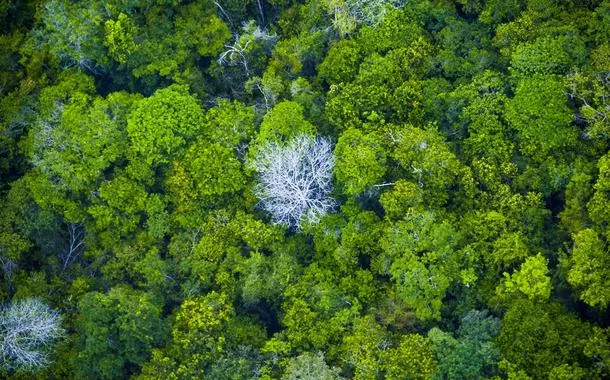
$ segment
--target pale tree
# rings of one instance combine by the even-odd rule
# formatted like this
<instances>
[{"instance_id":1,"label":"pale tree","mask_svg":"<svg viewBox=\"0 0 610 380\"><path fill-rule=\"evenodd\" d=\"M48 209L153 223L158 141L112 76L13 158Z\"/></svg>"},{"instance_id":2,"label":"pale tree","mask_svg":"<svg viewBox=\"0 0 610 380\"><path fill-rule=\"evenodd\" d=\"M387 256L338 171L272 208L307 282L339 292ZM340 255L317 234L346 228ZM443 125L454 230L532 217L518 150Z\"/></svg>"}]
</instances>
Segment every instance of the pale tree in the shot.
<instances>
[{"instance_id":1,"label":"pale tree","mask_svg":"<svg viewBox=\"0 0 610 380\"><path fill-rule=\"evenodd\" d=\"M383 21L389 9L396 8L400 8L404 6L404 0L324 0L324 4L328 10L333 16L333 26L342 34L349 34L355 30L358 25L362 24L376 26Z\"/></svg>"},{"instance_id":2,"label":"pale tree","mask_svg":"<svg viewBox=\"0 0 610 380\"><path fill-rule=\"evenodd\" d=\"M304 352L304 353L291 359L281 380L333 380L344 379L339 375L340 369L336 367L329 367L325 361L324 356L320 351L316 354L309 352Z\"/></svg>"},{"instance_id":3,"label":"pale tree","mask_svg":"<svg viewBox=\"0 0 610 380\"><path fill-rule=\"evenodd\" d=\"M255 188L256 195L261 199L260 204L261 208L270 213L276 223L299 228L303 221L316 223L326 213L335 207L335 201L329 196L332 189L332 172L334 164L331 142L325 138L316 138L305 134L294 137L286 146L273 142L263 146L257 151L254 167L258 174L258 183Z\"/></svg>"},{"instance_id":4,"label":"pale tree","mask_svg":"<svg viewBox=\"0 0 610 380\"><path fill-rule=\"evenodd\" d=\"M265 45L269 45L267 49L274 45L278 35L268 33L265 29L262 29L252 21L245 23L242 28L243 34L236 33L232 44L225 44L225 49L220 55L217 61L222 66L235 66L243 68L246 77L250 77L251 71L249 64L250 53L256 49L256 45L260 44Z\"/></svg>"},{"instance_id":5,"label":"pale tree","mask_svg":"<svg viewBox=\"0 0 610 380\"><path fill-rule=\"evenodd\" d=\"M33 370L45 366L49 361L48 352L51 345L65 333L61 325L61 318L58 312L50 308L37 298L27 298L3 306L0 310L0 366L4 369L9 371L17 369Z\"/></svg>"}]
</instances>

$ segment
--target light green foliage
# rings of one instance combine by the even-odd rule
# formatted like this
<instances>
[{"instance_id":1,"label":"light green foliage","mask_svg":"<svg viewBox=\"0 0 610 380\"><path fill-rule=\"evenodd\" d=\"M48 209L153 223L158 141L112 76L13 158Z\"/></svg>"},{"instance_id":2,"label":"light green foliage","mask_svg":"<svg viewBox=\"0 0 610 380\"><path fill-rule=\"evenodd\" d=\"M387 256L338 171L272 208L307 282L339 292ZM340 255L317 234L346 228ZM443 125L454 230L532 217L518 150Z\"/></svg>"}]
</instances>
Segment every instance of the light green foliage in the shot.
<instances>
[{"instance_id":1,"label":"light green foliage","mask_svg":"<svg viewBox=\"0 0 610 380\"><path fill-rule=\"evenodd\" d=\"M366 86L354 83L349 83L331 87L328 96L325 107L325 113L330 123L339 130L344 130L348 128L360 128L364 122L369 119L383 119L391 112L390 105L391 94L386 86L374 85Z\"/></svg>"},{"instance_id":2,"label":"light green foliage","mask_svg":"<svg viewBox=\"0 0 610 380\"><path fill-rule=\"evenodd\" d=\"M213 142L219 143L225 146L240 149L252 138L255 131L254 113L254 109L236 101L231 102L225 99L217 99L217 105L209 110L205 115L205 126L203 132L206 137Z\"/></svg>"},{"instance_id":3,"label":"light green foliage","mask_svg":"<svg viewBox=\"0 0 610 380\"><path fill-rule=\"evenodd\" d=\"M335 156L337 161L335 169L335 175L339 183L343 184L346 194L356 194L360 193L373 185L378 184L385 172L386 157L382 148L378 142L381 139L375 134L365 134L356 129L349 129L341 134L335 148Z\"/></svg>"},{"instance_id":4,"label":"light green foliage","mask_svg":"<svg viewBox=\"0 0 610 380\"><path fill-rule=\"evenodd\" d=\"M116 21L108 20L105 23L105 37L104 44L108 49L111 56L117 61L122 64L126 63L128 58L136 49L136 44L134 40L134 34L136 33L135 26L131 21L128 16L123 13L120 13Z\"/></svg>"},{"instance_id":5,"label":"light green foliage","mask_svg":"<svg viewBox=\"0 0 610 380\"><path fill-rule=\"evenodd\" d=\"M112 288L106 295L96 292L88 293L79 301L79 313L78 328L80 340L77 361L77 369L79 376L93 378L118 378L128 376L135 366L142 365L149 357L151 348L157 346L164 340L166 328L161 317L161 307L155 297L148 293L139 292L123 286Z\"/></svg>"},{"instance_id":6,"label":"light green foliage","mask_svg":"<svg viewBox=\"0 0 610 380\"><path fill-rule=\"evenodd\" d=\"M99 189L99 196L95 200L95 204L88 208L89 214L94 218L96 228L101 231L108 229L114 233L125 234L134 231L138 225L141 219L141 213L145 211L147 194L143 187L127 177L121 176L102 184Z\"/></svg>"},{"instance_id":7,"label":"light green foliage","mask_svg":"<svg viewBox=\"0 0 610 380\"><path fill-rule=\"evenodd\" d=\"M292 138L301 134L315 134L315 127L303 117L303 107L297 103L290 101L285 101L278 104L272 109L265 116L261 124L257 141L258 143L277 142L288 142Z\"/></svg>"},{"instance_id":8,"label":"light green foliage","mask_svg":"<svg viewBox=\"0 0 610 380\"><path fill-rule=\"evenodd\" d=\"M592 307L606 308L610 300L610 256L606 247L606 244L593 229L583 229L573 236L574 245L570 259L570 269L568 273L567 279L572 286L579 290L579 298Z\"/></svg>"},{"instance_id":9,"label":"light green foliage","mask_svg":"<svg viewBox=\"0 0 610 380\"><path fill-rule=\"evenodd\" d=\"M385 191L380 197L380 202L384 209L386 217L392 219L400 219L411 209L417 209L423 205L423 198L422 189L415 183L400 179L390 189Z\"/></svg>"},{"instance_id":10,"label":"light green foliage","mask_svg":"<svg viewBox=\"0 0 610 380\"><path fill-rule=\"evenodd\" d=\"M39 121L34 139L34 161L41 172L50 179L61 178L60 185L62 189L69 188L72 192L91 191L104 177L104 172L125 155L128 139L125 131L126 116L137 97L123 93L111 93L106 99L100 98L93 99L81 93L71 92L69 104L63 105L59 104L48 118ZM41 98L41 103L47 103L46 99Z\"/></svg>"},{"instance_id":11,"label":"light green foliage","mask_svg":"<svg viewBox=\"0 0 610 380\"><path fill-rule=\"evenodd\" d=\"M429 212L419 213L411 210L404 219L388 226L381 244L385 254L379 260L379 270L390 275L395 284L398 297L409 306L413 308L417 317L422 320L438 320L441 315L442 302L447 290L457 277L459 258L455 249L460 239L459 235L449 222L437 219L435 215Z\"/></svg>"},{"instance_id":12,"label":"light green foliage","mask_svg":"<svg viewBox=\"0 0 610 380\"><path fill-rule=\"evenodd\" d=\"M414 333L409 333L401 336L398 345L383 352L382 357L385 373L385 378L394 379L409 379L420 380L429 379L436 369L437 364L431 346L429 339L421 335Z\"/></svg>"},{"instance_id":13,"label":"light green foliage","mask_svg":"<svg viewBox=\"0 0 610 380\"><path fill-rule=\"evenodd\" d=\"M235 156L233 149L223 146L218 143L210 143L202 139L198 139L195 143L190 146L184 156L185 163L193 179L194 185L202 196L213 196L236 192L242 189L245 184L245 179L241 170L241 164Z\"/></svg>"},{"instance_id":14,"label":"light green foliage","mask_svg":"<svg viewBox=\"0 0 610 380\"><path fill-rule=\"evenodd\" d=\"M556 149L568 149L576 143L577 132L570 124L573 114L566 104L567 98L562 83L555 76L546 76L534 76L520 80L516 90L515 96L507 105L506 117L514 129L518 132L519 148L525 154L538 160Z\"/></svg>"},{"instance_id":15,"label":"light green foliage","mask_svg":"<svg viewBox=\"0 0 610 380\"><path fill-rule=\"evenodd\" d=\"M569 233L573 234L586 227L589 222L589 218L587 212L587 202L593 192L592 179L591 173L593 165L589 164L581 168L577 166L568 183L566 189L566 204L564 209L559 215L562 224Z\"/></svg>"},{"instance_id":16,"label":"light green foliage","mask_svg":"<svg viewBox=\"0 0 610 380\"><path fill-rule=\"evenodd\" d=\"M319 76L325 80L330 84L338 84L344 82L348 82L354 79L358 71L359 64L362 58L360 49L356 41L349 39L339 41L331 47L324 61L318 66Z\"/></svg>"},{"instance_id":17,"label":"light green foliage","mask_svg":"<svg viewBox=\"0 0 610 380\"><path fill-rule=\"evenodd\" d=\"M353 369L353 379L375 379L381 376L383 368L380 358L383 355L385 346L389 343L389 336L371 316L364 316L355 321L352 331L344 337L341 348L341 357L343 362Z\"/></svg>"},{"instance_id":18,"label":"light green foliage","mask_svg":"<svg viewBox=\"0 0 610 380\"><path fill-rule=\"evenodd\" d=\"M610 226L610 215L607 211L610 203L610 153L607 153L601 157L597 163L598 172L598 176L593 186L594 192L586 207L592 221L603 230Z\"/></svg>"},{"instance_id":19,"label":"light green foliage","mask_svg":"<svg viewBox=\"0 0 610 380\"><path fill-rule=\"evenodd\" d=\"M531 43L526 43L518 46L512 56L511 63L511 67L520 74L529 76L537 74L564 74L573 66L581 65L586 55L586 51L583 40L577 37L571 36L560 36L554 38L542 37Z\"/></svg>"},{"instance_id":20,"label":"light green foliage","mask_svg":"<svg viewBox=\"0 0 610 380\"><path fill-rule=\"evenodd\" d=\"M180 152L187 142L201 131L203 122L203 112L197 100L188 93L188 89L183 86L172 86L158 91L152 96L137 102L128 117L127 131L132 142L133 150L141 156L149 164L167 163L172 156Z\"/></svg>"},{"instance_id":21,"label":"light green foliage","mask_svg":"<svg viewBox=\"0 0 610 380\"><path fill-rule=\"evenodd\" d=\"M425 202L432 205L443 205L448 199L448 187L457 185L460 177L465 178L461 164L443 141L442 137L434 128L422 129L407 125L389 130L390 138L394 146L392 157L400 164L406 175L411 180L423 189Z\"/></svg>"},{"instance_id":22,"label":"light green foliage","mask_svg":"<svg viewBox=\"0 0 610 380\"><path fill-rule=\"evenodd\" d=\"M533 300L547 300L550 295L552 286L550 277L548 275L548 260L539 253L536 256L528 257L522 265L519 270L510 275L504 271L505 281L503 290L509 293L520 292L524 294L529 298Z\"/></svg>"},{"instance_id":23,"label":"light green foliage","mask_svg":"<svg viewBox=\"0 0 610 380\"><path fill-rule=\"evenodd\" d=\"M234 309L226 295L221 293L211 292L206 295L184 300L175 314L171 328L171 341L165 350L153 350L151 359L143 368L139 379L178 378L200 378L214 372L224 376L237 375L236 378L246 378L252 376L252 369L247 362L249 358L234 351L236 342L243 341L250 345L256 345L264 334L258 326L248 320L235 319ZM226 370L231 369L237 373L223 373L221 369L224 365ZM234 363L233 367L228 363L224 363L224 359L233 359ZM242 376L237 376L241 371L245 372Z\"/></svg>"},{"instance_id":24,"label":"light green foliage","mask_svg":"<svg viewBox=\"0 0 610 380\"><path fill-rule=\"evenodd\" d=\"M343 378L339 374L339 368L333 367L329 367L324 360L323 354L319 352L315 354L308 352L304 353L291 359L282 377L282 380L334 380Z\"/></svg>"}]
</instances>

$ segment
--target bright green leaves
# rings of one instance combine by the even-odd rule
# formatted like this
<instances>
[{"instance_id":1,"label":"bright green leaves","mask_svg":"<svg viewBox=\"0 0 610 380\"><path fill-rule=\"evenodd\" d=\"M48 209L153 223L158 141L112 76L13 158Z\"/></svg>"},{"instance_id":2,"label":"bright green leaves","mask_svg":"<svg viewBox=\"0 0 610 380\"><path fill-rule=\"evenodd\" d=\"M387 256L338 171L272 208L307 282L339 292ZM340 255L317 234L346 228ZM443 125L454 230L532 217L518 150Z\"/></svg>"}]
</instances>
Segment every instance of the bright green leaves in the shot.
<instances>
[{"instance_id":1,"label":"bright green leaves","mask_svg":"<svg viewBox=\"0 0 610 380\"><path fill-rule=\"evenodd\" d=\"M396 182L392 188L384 192L380 197L380 202L385 212L385 216L390 220L400 219L412 208L419 209L423 204L423 194L420 187L416 184L412 182L400 179Z\"/></svg>"},{"instance_id":2,"label":"bright green leaves","mask_svg":"<svg viewBox=\"0 0 610 380\"><path fill-rule=\"evenodd\" d=\"M610 255L604 242L594 230L590 229L583 229L574 236L574 246L570 260L570 268L567 279L570 284L579 290L579 298L592 307L606 308L610 301Z\"/></svg>"},{"instance_id":3,"label":"bright green leaves","mask_svg":"<svg viewBox=\"0 0 610 380\"><path fill-rule=\"evenodd\" d=\"M349 39L345 39L339 41L331 47L324 60L318 67L320 78L324 79L330 84L338 84L344 82L348 82L354 79L357 73L362 56L361 51L356 41Z\"/></svg>"},{"instance_id":4,"label":"bright green leaves","mask_svg":"<svg viewBox=\"0 0 610 380\"><path fill-rule=\"evenodd\" d=\"M386 156L383 149L378 142L381 139L373 133L365 134L361 131L356 129L349 129L341 134L334 151L337 161L335 169L335 175L338 181L343 184L346 194L351 195L360 193L381 180L385 172Z\"/></svg>"},{"instance_id":5,"label":"bright green leaves","mask_svg":"<svg viewBox=\"0 0 610 380\"><path fill-rule=\"evenodd\" d=\"M255 132L254 113L254 108L235 101L231 102L224 99L217 99L218 105L208 110L205 116L205 127L203 133L211 142L216 142L229 147L240 148L253 138Z\"/></svg>"},{"instance_id":6,"label":"bright green leaves","mask_svg":"<svg viewBox=\"0 0 610 380\"><path fill-rule=\"evenodd\" d=\"M402 167L408 179L417 184L424 192L424 198L428 204L439 206L445 204L449 197L448 187L458 185L461 176L463 181L468 178L464 169L460 163L443 140L442 135L432 128L422 129L407 125L388 132L395 146L392 156Z\"/></svg>"},{"instance_id":7,"label":"bright green leaves","mask_svg":"<svg viewBox=\"0 0 610 380\"><path fill-rule=\"evenodd\" d=\"M587 209L590 217L597 227L602 231L610 227L610 215L608 211L610 204L610 153L607 153L598 160L597 167L599 171L598 177L594 185L594 191L593 195L587 204Z\"/></svg>"},{"instance_id":8,"label":"bright green leaves","mask_svg":"<svg viewBox=\"0 0 610 380\"><path fill-rule=\"evenodd\" d=\"M107 47L112 58L122 64L126 63L128 58L136 49L136 44L134 40L134 35L136 31L135 25L131 21L129 17L123 13L120 13L116 21L112 20L107 20L105 23L105 36L104 45Z\"/></svg>"},{"instance_id":9,"label":"bright green leaves","mask_svg":"<svg viewBox=\"0 0 610 380\"><path fill-rule=\"evenodd\" d=\"M153 96L139 101L128 117L127 131L132 142L133 150L139 154L148 164L168 163L172 156L178 153L192 137L201 131L203 120L203 112L197 100L189 94L185 86L172 86L155 92Z\"/></svg>"},{"instance_id":10,"label":"bright green leaves","mask_svg":"<svg viewBox=\"0 0 610 380\"><path fill-rule=\"evenodd\" d=\"M343 378L339 375L340 369L336 367L330 367L327 365L321 352L315 354L308 352L306 352L296 357L291 358L284 374L281 379L286 380L337 380Z\"/></svg>"},{"instance_id":11,"label":"bright green leaves","mask_svg":"<svg viewBox=\"0 0 610 380\"><path fill-rule=\"evenodd\" d=\"M115 243L113 240L118 236L124 236L134 232L139 227L145 212L148 194L143 186L131 179L125 176L119 176L112 180L104 183L100 187L97 195L93 200L94 204L88 207L87 211L93 219L95 227L99 232L99 237L101 241L105 243L107 247L112 247Z\"/></svg>"},{"instance_id":12,"label":"bright green leaves","mask_svg":"<svg viewBox=\"0 0 610 380\"><path fill-rule=\"evenodd\" d=\"M223 146L218 143L210 143L200 138L197 142L191 145L184 156L185 164L189 171L196 187L201 195L208 196L221 195L227 193L233 193L242 189L245 184L245 179L241 171L241 164L236 158L233 149Z\"/></svg>"},{"instance_id":13,"label":"bright green leaves","mask_svg":"<svg viewBox=\"0 0 610 380\"><path fill-rule=\"evenodd\" d=\"M510 275L505 272L504 275L506 279L504 283L504 288L507 293L521 292L530 299L535 300L546 300L550 297L551 289L551 280L548 274L548 260L540 254L527 258L518 271Z\"/></svg>"},{"instance_id":14,"label":"bright green leaves","mask_svg":"<svg viewBox=\"0 0 610 380\"><path fill-rule=\"evenodd\" d=\"M429 379L435 371L437 363L429 340L424 336L414 333L408 333L401 336L397 346L389 349L383 353L382 358L385 370L385 378L390 379L405 379L422 380Z\"/></svg>"},{"instance_id":15,"label":"bright green leaves","mask_svg":"<svg viewBox=\"0 0 610 380\"><path fill-rule=\"evenodd\" d=\"M388 339L388 334L375 320L372 316L365 316L355 320L351 334L346 334L341 348L342 353L341 358L349 367L353 368L353 379L375 379L380 377L383 369L380 357L382 355L384 342Z\"/></svg>"},{"instance_id":16,"label":"bright green leaves","mask_svg":"<svg viewBox=\"0 0 610 380\"><path fill-rule=\"evenodd\" d=\"M188 299L183 302L175 318L175 322L172 327L172 343L176 345L179 350L195 354L200 351L204 358L209 358L218 353L223 351L224 339L219 335L226 327L227 322L232 316L233 310L226 295L212 292L205 296L192 299Z\"/></svg>"},{"instance_id":17,"label":"bright green leaves","mask_svg":"<svg viewBox=\"0 0 610 380\"><path fill-rule=\"evenodd\" d=\"M314 135L316 130L314 126L303 117L303 107L297 103L290 101L285 101L278 104L266 114L261 124L257 142L261 143L278 142L288 142L294 137L303 134L307 134Z\"/></svg>"},{"instance_id":18,"label":"bright green leaves","mask_svg":"<svg viewBox=\"0 0 610 380\"><path fill-rule=\"evenodd\" d=\"M577 132L570 124L573 118L572 112L566 104L567 98L564 88L563 83L553 76L535 76L522 79L517 86L515 97L507 105L506 116L511 125L518 133L519 147L523 153L539 161L554 150L570 148L575 144L578 136Z\"/></svg>"},{"instance_id":19,"label":"bright green leaves","mask_svg":"<svg viewBox=\"0 0 610 380\"><path fill-rule=\"evenodd\" d=\"M172 340L164 350L153 350L151 359L142 370L141 379L160 378L204 378L216 372L215 377L234 373L227 372L231 366L223 361L235 361L249 358L241 358L236 350L238 342L245 342L249 345L255 345L261 342L264 332L256 325L246 318L236 318L234 310L229 299L226 294L213 292L184 300L175 314L171 328L171 334ZM234 363L233 371L245 371L241 378L247 378L253 376L246 363ZM243 350L248 351L248 346L242 346Z\"/></svg>"},{"instance_id":20,"label":"bright green leaves","mask_svg":"<svg viewBox=\"0 0 610 380\"><path fill-rule=\"evenodd\" d=\"M581 65L585 59L586 53L584 42L581 38L572 36L560 36L554 38L546 37L542 37L530 43L519 45L512 56L511 63L512 68L518 73L527 76L538 74L565 74L571 67Z\"/></svg>"},{"instance_id":21,"label":"bright green leaves","mask_svg":"<svg viewBox=\"0 0 610 380\"><path fill-rule=\"evenodd\" d=\"M413 308L417 317L422 320L439 320L441 315L442 301L449 286L457 279L459 258L456 252L460 236L450 223L437 219L434 214L427 212L420 214L411 211L403 220L388 226L386 234L381 243L384 253L378 264L381 272L389 274L395 284L398 297L407 305Z\"/></svg>"},{"instance_id":22,"label":"bright green leaves","mask_svg":"<svg viewBox=\"0 0 610 380\"><path fill-rule=\"evenodd\" d=\"M165 337L166 328L161 317L161 307L151 294L139 292L126 287L115 287L105 294L95 292L86 294L79 303L79 311L80 317L78 323L80 342L77 364L78 376L90 378L120 378L129 376L137 365L141 365L147 360L151 348L160 344Z\"/></svg>"}]
</instances>

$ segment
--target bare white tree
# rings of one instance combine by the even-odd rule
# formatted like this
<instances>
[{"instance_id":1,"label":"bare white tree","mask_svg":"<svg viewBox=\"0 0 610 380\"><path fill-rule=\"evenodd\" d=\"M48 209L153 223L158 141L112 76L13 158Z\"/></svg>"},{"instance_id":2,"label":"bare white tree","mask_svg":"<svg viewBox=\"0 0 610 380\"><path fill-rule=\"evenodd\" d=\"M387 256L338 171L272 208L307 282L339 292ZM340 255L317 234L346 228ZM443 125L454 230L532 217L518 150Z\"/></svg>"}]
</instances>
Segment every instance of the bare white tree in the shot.
<instances>
[{"instance_id":1,"label":"bare white tree","mask_svg":"<svg viewBox=\"0 0 610 380\"><path fill-rule=\"evenodd\" d=\"M61 324L61 318L58 312L50 308L37 298L28 298L3 306L0 310L0 365L8 370L21 369L33 369L41 367L48 363L48 347L64 334Z\"/></svg>"},{"instance_id":2,"label":"bare white tree","mask_svg":"<svg viewBox=\"0 0 610 380\"><path fill-rule=\"evenodd\" d=\"M286 145L281 145L277 143L270 143L262 147L258 152L254 165L259 175L259 181L255 188L256 195L261 199L260 204L261 208L271 213L276 223L299 228L303 221L316 222L326 213L335 207L335 201L329 196L332 189L332 172L334 165L334 161L331 142L325 138L317 138L307 135L299 135Z\"/></svg>"},{"instance_id":3,"label":"bare white tree","mask_svg":"<svg viewBox=\"0 0 610 380\"><path fill-rule=\"evenodd\" d=\"M333 22L333 26L343 34L350 34L358 25L363 24L377 26L386 16L388 9L394 8L394 9L403 7L407 3L403 0L325 0L323 2L334 17Z\"/></svg>"},{"instance_id":4,"label":"bare white tree","mask_svg":"<svg viewBox=\"0 0 610 380\"><path fill-rule=\"evenodd\" d=\"M248 45L259 42L263 42L271 46L274 44L277 39L277 35L268 33L265 29L262 29L252 21L243 24L242 28L243 34L234 34L234 40L232 44L225 44L226 50L221 53L218 59L218 63L222 66L242 66L247 77L249 77L251 73L248 64L248 57L252 48Z\"/></svg>"},{"instance_id":5,"label":"bare white tree","mask_svg":"<svg viewBox=\"0 0 610 380\"><path fill-rule=\"evenodd\" d=\"M83 252L85 248L84 244L85 232L84 228L81 224L70 223L68 226L68 245L64 252L62 253L61 258L63 262L63 269L65 270L71 262L77 259Z\"/></svg>"}]
</instances>

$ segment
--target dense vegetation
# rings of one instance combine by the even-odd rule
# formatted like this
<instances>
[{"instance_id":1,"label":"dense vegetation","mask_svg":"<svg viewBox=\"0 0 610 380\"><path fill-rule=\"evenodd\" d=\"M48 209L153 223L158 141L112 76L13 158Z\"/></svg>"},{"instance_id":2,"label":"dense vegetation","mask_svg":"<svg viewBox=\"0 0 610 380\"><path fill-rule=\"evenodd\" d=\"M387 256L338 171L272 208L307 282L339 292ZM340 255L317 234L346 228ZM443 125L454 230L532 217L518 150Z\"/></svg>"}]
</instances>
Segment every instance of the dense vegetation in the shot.
<instances>
[{"instance_id":1,"label":"dense vegetation","mask_svg":"<svg viewBox=\"0 0 610 380\"><path fill-rule=\"evenodd\" d=\"M610 0L0 0L0 325L0 376L21 379L485 379L610 379Z\"/></svg>"}]
</instances>

